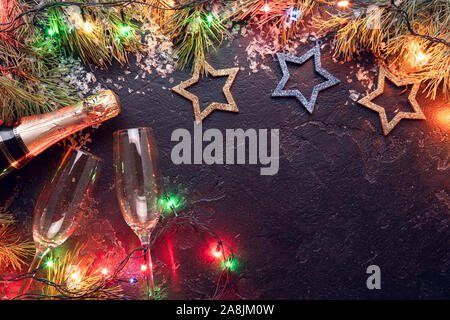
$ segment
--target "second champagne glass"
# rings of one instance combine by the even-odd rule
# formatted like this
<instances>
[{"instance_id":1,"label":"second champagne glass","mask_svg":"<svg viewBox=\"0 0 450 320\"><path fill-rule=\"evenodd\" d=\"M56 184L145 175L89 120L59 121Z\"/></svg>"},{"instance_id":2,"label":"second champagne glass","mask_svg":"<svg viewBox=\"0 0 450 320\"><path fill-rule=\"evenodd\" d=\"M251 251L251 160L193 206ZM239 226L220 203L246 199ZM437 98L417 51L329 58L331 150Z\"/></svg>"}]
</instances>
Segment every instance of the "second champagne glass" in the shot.
<instances>
[{"instance_id":1,"label":"second champagne glass","mask_svg":"<svg viewBox=\"0 0 450 320\"><path fill-rule=\"evenodd\" d=\"M151 234L155 227L162 211L163 181L158 162L158 151L155 138L150 128L142 127L116 131L114 134L114 158L115 184L117 196L120 204L121 211L126 222L139 238L144 249L145 268L143 269L147 283L147 290L149 285L153 299L155 297L152 265L150 251L150 240Z\"/></svg>"}]
</instances>

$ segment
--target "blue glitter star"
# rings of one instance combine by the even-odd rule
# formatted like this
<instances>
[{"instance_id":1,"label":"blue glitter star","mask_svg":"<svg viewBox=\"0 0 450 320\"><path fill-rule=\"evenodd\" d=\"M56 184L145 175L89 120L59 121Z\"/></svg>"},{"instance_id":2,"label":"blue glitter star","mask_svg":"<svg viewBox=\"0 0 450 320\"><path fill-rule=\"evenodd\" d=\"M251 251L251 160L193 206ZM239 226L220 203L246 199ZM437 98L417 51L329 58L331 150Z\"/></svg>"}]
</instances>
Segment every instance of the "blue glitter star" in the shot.
<instances>
[{"instance_id":1,"label":"blue glitter star","mask_svg":"<svg viewBox=\"0 0 450 320\"><path fill-rule=\"evenodd\" d=\"M338 84L341 81L332 75L321 66L320 53L320 45L316 45L303 55L299 57L287 55L283 53L277 53L277 55L283 75L283 76L272 94L272 97L287 97L294 96L306 108L309 113L313 113L316 100L319 92L334 85ZM283 90L283 88L286 84L290 76L286 62L286 61L297 64L302 64L314 55L314 65L315 71L327 79L326 81L314 86L310 99L306 99L300 91L296 89L294 90Z\"/></svg>"}]
</instances>

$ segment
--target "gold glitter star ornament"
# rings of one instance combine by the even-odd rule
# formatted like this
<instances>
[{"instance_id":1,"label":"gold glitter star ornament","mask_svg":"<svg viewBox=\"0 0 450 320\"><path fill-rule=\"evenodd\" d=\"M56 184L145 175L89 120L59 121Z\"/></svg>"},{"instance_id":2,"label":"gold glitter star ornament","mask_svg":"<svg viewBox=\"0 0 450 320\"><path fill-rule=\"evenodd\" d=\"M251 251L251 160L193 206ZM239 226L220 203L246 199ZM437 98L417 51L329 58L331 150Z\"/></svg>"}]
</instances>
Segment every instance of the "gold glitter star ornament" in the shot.
<instances>
[{"instance_id":1,"label":"gold glitter star ornament","mask_svg":"<svg viewBox=\"0 0 450 320\"><path fill-rule=\"evenodd\" d=\"M379 71L377 89L358 101L358 103L368 108L378 112L383 130L385 136L389 134L402 119L426 119L424 114L419 105L416 99L416 95L420 86L419 82L409 82L398 79L391 73L382 66L380 66ZM414 111L415 112L399 112L389 121L388 121L385 109L379 105L375 104L372 100L384 93L385 78L390 80L396 87L405 86L409 84L413 84L412 88L408 97L408 100Z\"/></svg>"},{"instance_id":2,"label":"gold glitter star ornament","mask_svg":"<svg viewBox=\"0 0 450 320\"><path fill-rule=\"evenodd\" d=\"M186 90L186 89L199 81L201 66L199 63L193 74L192 78L189 79L172 88L173 91L192 101L195 120L198 123L202 121L215 110L218 110L234 112L239 112L235 101L231 93L230 89L237 75L239 68L232 68L216 70L206 62L206 70L212 77L229 76L223 88L223 92L228 103L223 103L213 102L206 107L202 112L200 108L199 98L195 95Z\"/></svg>"}]
</instances>

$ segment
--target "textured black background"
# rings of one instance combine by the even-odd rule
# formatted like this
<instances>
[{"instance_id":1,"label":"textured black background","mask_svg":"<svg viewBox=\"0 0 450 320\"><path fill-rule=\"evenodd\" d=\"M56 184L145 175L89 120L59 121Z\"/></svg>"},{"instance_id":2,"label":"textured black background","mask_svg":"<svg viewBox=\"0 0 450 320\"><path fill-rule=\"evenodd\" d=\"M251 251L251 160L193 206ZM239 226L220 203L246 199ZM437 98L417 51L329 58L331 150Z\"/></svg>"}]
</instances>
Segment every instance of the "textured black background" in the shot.
<instances>
[{"instance_id":1,"label":"textured black background","mask_svg":"<svg viewBox=\"0 0 450 320\"><path fill-rule=\"evenodd\" d=\"M240 110L239 114L216 111L203 122L204 130L208 128L276 128L280 129L280 170L276 176L260 176L259 165L174 165L170 159L170 152L175 143L170 141L171 132L178 127L193 130L193 116L191 102L163 87L169 88L190 77L190 73L178 71L166 78L153 75L144 80L134 80L137 69L131 60L125 88L118 92L123 110L119 116L91 132L93 142L88 145L92 152L104 158L105 164L96 193L98 201L97 221L109 221L125 252L137 244L137 240L122 219L113 187L112 156L112 133L117 129L148 125L154 129L159 143L162 170L176 186L186 191L190 202L206 199L195 204L200 215L211 222L213 228L232 243L240 262L233 281L234 290L230 297L301 299L336 298L371 299L450 298L449 154L448 126L436 120L436 114L448 107L439 99L432 101L419 96L418 100L428 119L424 121L402 120L389 136L384 138L377 114L351 101L348 89L354 89L363 93L366 89L352 76L352 84L345 81L352 67L356 67L356 62L341 64L333 62L326 46L322 51L322 65L343 82L320 93L314 114L308 114L295 99L271 98L270 94L282 75L278 62L269 57L264 61L271 70L250 74L244 49L250 39L237 39L229 46L225 46L208 59L216 69L233 67L235 59L246 69L238 73L232 92ZM54 168L63 148L59 145L48 150L19 172L15 172L1 182L2 200L10 199L8 210L13 212L29 234L33 207L43 182ZM207 298L214 290L215 272L204 267L196 258L196 245L187 246L185 239L195 239L195 234L178 234L174 243L181 287L176 292L167 285L171 298ZM190 91L199 94L202 105L214 101L226 101L220 91L226 78L203 80ZM287 86L311 92L312 85L322 81L313 73L311 61L299 68L292 68L292 78ZM366 287L366 268L372 264L380 265L382 273L382 289L370 291ZM391 115L396 101L406 111L411 110L404 97L397 98L398 91L387 86L385 95L375 101L387 105ZM97 79L107 87L106 79L122 74L124 69L114 65L110 70L96 72ZM152 90L144 96L128 93L127 88ZM362 57L359 62L371 68L374 62ZM311 45L300 46L298 54L306 52ZM168 80L172 75L176 79L172 84ZM164 244L154 250L164 250ZM109 236L98 231L102 238Z\"/></svg>"}]
</instances>

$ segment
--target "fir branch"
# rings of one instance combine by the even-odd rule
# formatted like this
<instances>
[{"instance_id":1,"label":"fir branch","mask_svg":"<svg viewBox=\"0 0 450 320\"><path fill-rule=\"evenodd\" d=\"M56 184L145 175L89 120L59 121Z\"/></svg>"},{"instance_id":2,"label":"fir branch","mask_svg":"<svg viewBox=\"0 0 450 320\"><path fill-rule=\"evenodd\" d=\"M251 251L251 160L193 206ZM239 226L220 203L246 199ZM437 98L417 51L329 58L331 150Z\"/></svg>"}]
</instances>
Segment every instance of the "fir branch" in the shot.
<instances>
[{"instance_id":1,"label":"fir branch","mask_svg":"<svg viewBox=\"0 0 450 320\"><path fill-rule=\"evenodd\" d=\"M193 71L199 63L203 68L206 57L205 55L221 45L225 35L229 35L221 19L214 17L211 22L207 20L208 12L203 8L188 8L183 10L179 10L175 12L169 21L167 31L168 35L178 44L175 54L178 58L177 65L178 68L184 68L192 62Z\"/></svg>"},{"instance_id":2,"label":"fir branch","mask_svg":"<svg viewBox=\"0 0 450 320\"><path fill-rule=\"evenodd\" d=\"M26 28L17 29L13 32L0 34L0 119L5 122L10 122L26 116L47 112L74 102L71 87L61 79L61 70L54 67L58 62L52 43L43 38L32 25L27 24ZM0 4L4 9L0 15L0 22L4 22L11 16L16 15L27 8L26 3L16 0L0 0Z\"/></svg>"},{"instance_id":3,"label":"fir branch","mask_svg":"<svg viewBox=\"0 0 450 320\"><path fill-rule=\"evenodd\" d=\"M364 51L371 52L386 65L393 69L398 69L403 76L413 80L425 83L424 90L430 98L435 99L438 91L442 91L445 97L450 98L450 51L443 42L430 42L428 37L450 39L450 2L443 0L404 1L397 6L408 15L411 28L417 29L417 34L427 35L424 38L412 35L408 27L399 21L398 11L390 9L391 0L380 0L378 9L373 11L362 8L356 16L352 10L347 10L336 12L328 12L328 16L321 18L315 18L315 22L322 30L335 30L335 55L341 55L345 60L350 60Z\"/></svg>"},{"instance_id":4,"label":"fir branch","mask_svg":"<svg viewBox=\"0 0 450 320\"><path fill-rule=\"evenodd\" d=\"M411 25L411 24L408 13L395 4L395 0L391 0L391 6L401 15L404 22L410 34L416 37L420 37L434 43L440 43L450 47L450 42L446 41L446 40L435 37L430 36L428 35L420 34L414 31Z\"/></svg>"}]
</instances>

